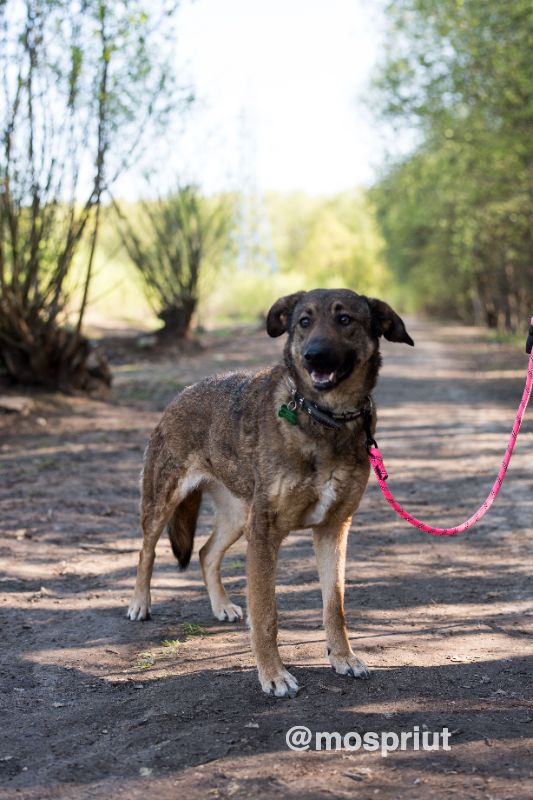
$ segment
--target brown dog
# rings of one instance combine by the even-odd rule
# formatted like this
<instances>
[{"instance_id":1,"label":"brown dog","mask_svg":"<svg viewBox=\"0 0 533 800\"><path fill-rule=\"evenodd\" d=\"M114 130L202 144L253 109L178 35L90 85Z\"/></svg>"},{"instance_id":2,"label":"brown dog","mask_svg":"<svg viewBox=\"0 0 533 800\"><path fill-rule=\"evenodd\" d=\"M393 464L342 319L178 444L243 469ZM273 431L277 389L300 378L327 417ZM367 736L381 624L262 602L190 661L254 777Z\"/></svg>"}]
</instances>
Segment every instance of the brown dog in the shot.
<instances>
[{"instance_id":1,"label":"brown dog","mask_svg":"<svg viewBox=\"0 0 533 800\"><path fill-rule=\"evenodd\" d=\"M142 486L141 520L144 536L134 594L127 617L140 620L150 617L150 583L157 541L166 524L175 555L183 569L189 563L202 492L210 493L216 508L216 528L200 552L201 565L215 618L233 621L242 617L242 609L231 602L220 580L220 565L225 552L244 532L247 537L248 612L262 690L277 697L295 696L299 688L296 679L284 668L277 647L277 616L275 600L275 573L279 545L292 529L312 528L323 599L323 616L329 662L338 674L368 677L366 665L352 652L346 631L343 600L346 541L352 515L358 507L370 474L365 442L376 426L371 396L381 362L378 340L381 335L392 341L414 345L401 319L386 303L345 290L319 290L299 292L278 300L267 314L267 331L272 337L288 332L283 363L253 375L235 373L206 379L185 389L168 407L152 435L145 456Z\"/></svg>"}]
</instances>

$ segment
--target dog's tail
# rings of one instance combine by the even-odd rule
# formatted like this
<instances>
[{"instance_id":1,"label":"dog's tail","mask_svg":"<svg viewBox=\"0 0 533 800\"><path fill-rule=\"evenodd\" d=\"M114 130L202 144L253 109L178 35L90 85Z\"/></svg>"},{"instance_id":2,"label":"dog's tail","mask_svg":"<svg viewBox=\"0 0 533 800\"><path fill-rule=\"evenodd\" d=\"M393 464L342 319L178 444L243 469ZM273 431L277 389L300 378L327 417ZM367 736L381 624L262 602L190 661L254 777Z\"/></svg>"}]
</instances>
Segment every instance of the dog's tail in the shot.
<instances>
[{"instance_id":1,"label":"dog's tail","mask_svg":"<svg viewBox=\"0 0 533 800\"><path fill-rule=\"evenodd\" d=\"M167 525L167 530L173 552L179 564L180 570L185 570L189 564L193 548L194 538L199 510L203 492L199 489L193 489L181 502L175 509Z\"/></svg>"}]
</instances>

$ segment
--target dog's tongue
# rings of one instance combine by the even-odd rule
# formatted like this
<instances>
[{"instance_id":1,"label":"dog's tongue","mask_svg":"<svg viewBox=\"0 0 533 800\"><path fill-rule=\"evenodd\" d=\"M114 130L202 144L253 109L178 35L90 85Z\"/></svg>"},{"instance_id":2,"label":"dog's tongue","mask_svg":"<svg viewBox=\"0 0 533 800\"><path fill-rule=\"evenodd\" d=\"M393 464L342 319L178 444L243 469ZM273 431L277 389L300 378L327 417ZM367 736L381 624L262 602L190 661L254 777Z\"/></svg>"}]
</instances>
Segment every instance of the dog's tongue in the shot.
<instances>
[{"instance_id":1,"label":"dog's tongue","mask_svg":"<svg viewBox=\"0 0 533 800\"><path fill-rule=\"evenodd\" d=\"M335 372L327 373L317 371L313 370L311 373L311 377L314 383L317 384L326 383L330 383L334 381L335 377Z\"/></svg>"}]
</instances>

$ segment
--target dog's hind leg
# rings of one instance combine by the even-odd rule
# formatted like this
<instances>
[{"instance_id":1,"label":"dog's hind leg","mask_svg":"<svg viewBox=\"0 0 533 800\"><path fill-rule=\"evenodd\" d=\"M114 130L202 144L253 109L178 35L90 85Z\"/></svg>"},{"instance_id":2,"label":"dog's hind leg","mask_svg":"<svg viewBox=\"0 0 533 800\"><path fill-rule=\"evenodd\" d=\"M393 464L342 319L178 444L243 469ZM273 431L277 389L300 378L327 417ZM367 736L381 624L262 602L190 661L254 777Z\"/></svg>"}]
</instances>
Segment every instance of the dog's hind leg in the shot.
<instances>
[{"instance_id":1,"label":"dog's hind leg","mask_svg":"<svg viewBox=\"0 0 533 800\"><path fill-rule=\"evenodd\" d=\"M133 596L126 616L132 620L149 620L151 607L150 585L155 557L155 549L161 533L176 507L200 482L199 477L192 472L180 471L173 460L165 459L163 446L154 433L146 452L142 481L141 516L141 525L143 533L143 543L139 558L135 588Z\"/></svg>"},{"instance_id":2,"label":"dog's hind leg","mask_svg":"<svg viewBox=\"0 0 533 800\"><path fill-rule=\"evenodd\" d=\"M145 620L151 617L151 601L150 586L155 556L155 548L164 527L173 511L175 504L170 503L160 508L153 508L143 509L141 522L143 531L143 544L140 552L134 593L126 616L132 620Z\"/></svg>"},{"instance_id":3,"label":"dog's hind leg","mask_svg":"<svg viewBox=\"0 0 533 800\"><path fill-rule=\"evenodd\" d=\"M199 554L202 571L208 592L213 613L217 620L233 622L243 617L242 608L231 601L222 583L220 572L221 563L227 549L242 535L248 512L248 505L237 498L221 485L210 486L209 492L215 504L215 527L213 533L200 550Z\"/></svg>"},{"instance_id":4,"label":"dog's hind leg","mask_svg":"<svg viewBox=\"0 0 533 800\"><path fill-rule=\"evenodd\" d=\"M327 646L327 654L331 665L337 673L354 677L369 677L369 672L364 662L353 653L347 634L344 611L344 581L347 537L351 521L351 517L339 526L325 526L314 530L313 539L323 598L323 617Z\"/></svg>"}]
</instances>

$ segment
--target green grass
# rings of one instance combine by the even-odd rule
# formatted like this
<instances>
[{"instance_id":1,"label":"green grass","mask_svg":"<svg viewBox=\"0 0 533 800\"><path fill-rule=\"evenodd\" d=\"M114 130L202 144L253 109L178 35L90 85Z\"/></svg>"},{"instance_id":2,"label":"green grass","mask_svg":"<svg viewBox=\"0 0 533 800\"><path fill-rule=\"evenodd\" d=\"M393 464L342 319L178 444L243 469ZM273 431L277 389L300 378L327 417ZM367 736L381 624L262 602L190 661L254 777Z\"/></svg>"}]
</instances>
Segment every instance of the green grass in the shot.
<instances>
[{"instance_id":1,"label":"green grass","mask_svg":"<svg viewBox=\"0 0 533 800\"><path fill-rule=\"evenodd\" d=\"M170 649L176 649L181 643L179 639L169 640L171 639L166 639L161 642L163 648Z\"/></svg>"},{"instance_id":2,"label":"green grass","mask_svg":"<svg viewBox=\"0 0 533 800\"><path fill-rule=\"evenodd\" d=\"M245 563L243 561L239 560L236 560L229 562L224 566L228 569L232 571L244 571L245 567Z\"/></svg>"},{"instance_id":3,"label":"green grass","mask_svg":"<svg viewBox=\"0 0 533 800\"><path fill-rule=\"evenodd\" d=\"M149 652L143 652L138 655L137 661L135 667L142 670L147 670L154 666L157 657L156 654Z\"/></svg>"},{"instance_id":4,"label":"green grass","mask_svg":"<svg viewBox=\"0 0 533 800\"><path fill-rule=\"evenodd\" d=\"M195 623L185 622L182 625L185 634L187 638L199 637L200 636L205 635L206 631L201 625Z\"/></svg>"},{"instance_id":5,"label":"green grass","mask_svg":"<svg viewBox=\"0 0 533 800\"><path fill-rule=\"evenodd\" d=\"M179 655L179 650L185 641L205 635L206 631L201 625L191 622L186 622L181 625L185 635L183 640L177 639L163 639L159 648L139 653L136 658L135 668L142 671L149 670L153 667L159 667L161 661L172 659Z\"/></svg>"},{"instance_id":6,"label":"green grass","mask_svg":"<svg viewBox=\"0 0 533 800\"><path fill-rule=\"evenodd\" d=\"M60 464L60 460L57 458L43 458L35 461L39 468L45 469L54 468Z\"/></svg>"}]
</instances>

